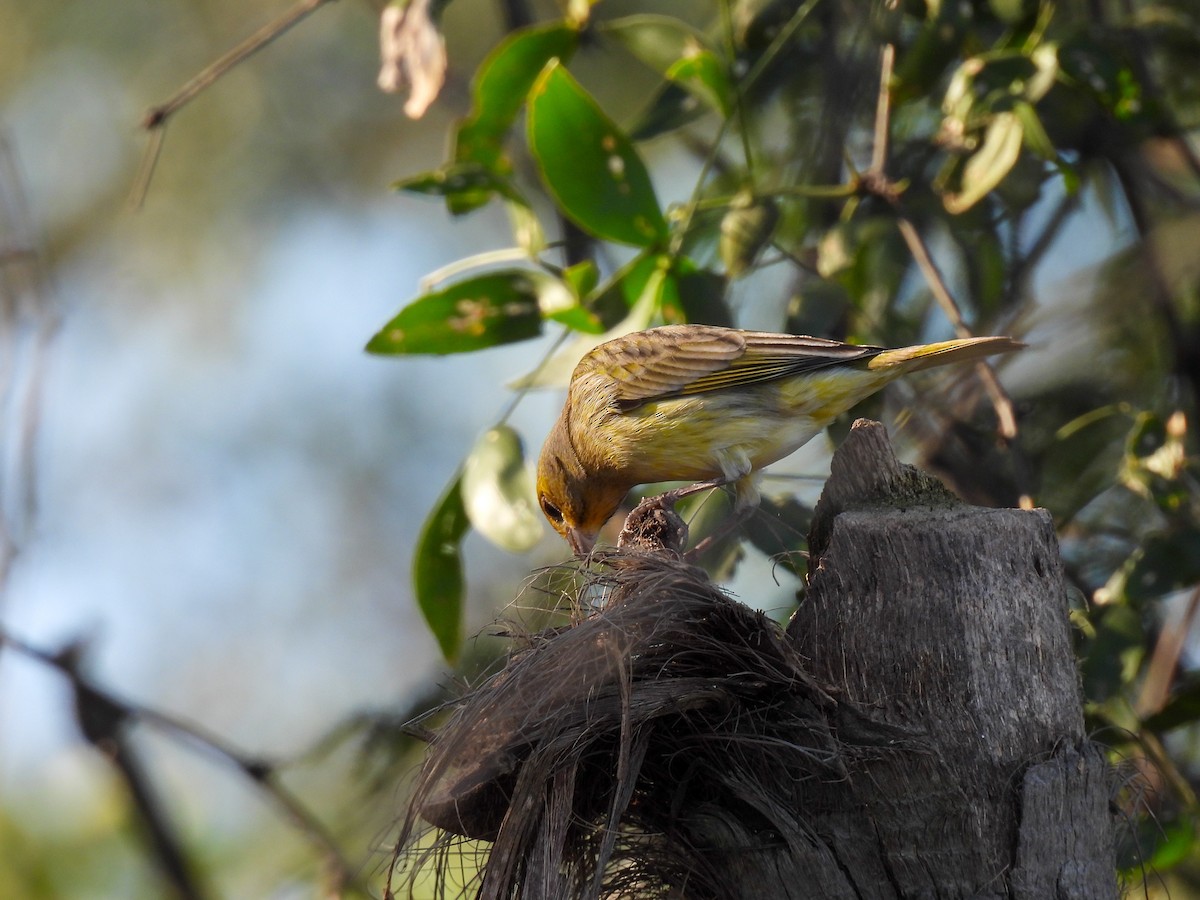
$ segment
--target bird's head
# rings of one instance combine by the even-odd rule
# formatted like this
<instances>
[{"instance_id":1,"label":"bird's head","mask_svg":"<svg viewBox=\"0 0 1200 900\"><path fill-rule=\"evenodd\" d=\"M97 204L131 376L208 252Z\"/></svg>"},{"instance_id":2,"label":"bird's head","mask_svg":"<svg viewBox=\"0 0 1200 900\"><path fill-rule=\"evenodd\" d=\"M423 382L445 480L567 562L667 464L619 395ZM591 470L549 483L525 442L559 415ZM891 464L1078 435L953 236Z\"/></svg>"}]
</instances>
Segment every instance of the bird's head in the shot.
<instances>
[{"instance_id":1,"label":"bird's head","mask_svg":"<svg viewBox=\"0 0 1200 900\"><path fill-rule=\"evenodd\" d=\"M576 555L585 556L591 551L600 530L616 511L630 486L611 479L588 473L580 461L571 440L564 421L559 419L543 446L539 460L536 486L539 505L553 527L568 543Z\"/></svg>"}]
</instances>

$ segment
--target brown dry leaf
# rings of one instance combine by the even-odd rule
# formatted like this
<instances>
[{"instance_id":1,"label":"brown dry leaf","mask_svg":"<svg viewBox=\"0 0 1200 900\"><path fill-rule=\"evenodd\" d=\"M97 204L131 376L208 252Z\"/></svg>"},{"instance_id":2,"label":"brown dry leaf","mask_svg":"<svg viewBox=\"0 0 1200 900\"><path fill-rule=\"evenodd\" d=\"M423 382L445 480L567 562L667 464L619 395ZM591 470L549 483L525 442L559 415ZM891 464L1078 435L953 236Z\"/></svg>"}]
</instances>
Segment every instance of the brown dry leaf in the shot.
<instances>
[{"instance_id":1,"label":"brown dry leaf","mask_svg":"<svg viewBox=\"0 0 1200 900\"><path fill-rule=\"evenodd\" d=\"M436 99L444 82L447 64L444 38L430 15L431 0L410 0L410 2L389 4L381 14L380 35L382 67L377 82L384 92L397 92L408 86L411 92L403 110L410 118L419 119Z\"/></svg>"}]
</instances>

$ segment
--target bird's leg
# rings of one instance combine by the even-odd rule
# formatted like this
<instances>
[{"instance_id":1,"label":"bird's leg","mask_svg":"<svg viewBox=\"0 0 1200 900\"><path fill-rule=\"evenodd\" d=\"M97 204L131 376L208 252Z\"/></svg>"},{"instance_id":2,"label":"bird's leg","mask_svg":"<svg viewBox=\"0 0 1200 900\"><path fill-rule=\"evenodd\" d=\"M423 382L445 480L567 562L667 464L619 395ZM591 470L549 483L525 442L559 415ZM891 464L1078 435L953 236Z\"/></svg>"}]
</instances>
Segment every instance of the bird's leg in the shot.
<instances>
[{"instance_id":1,"label":"bird's leg","mask_svg":"<svg viewBox=\"0 0 1200 900\"><path fill-rule=\"evenodd\" d=\"M739 508L744 505L755 506L758 502L758 492L749 476L753 466L744 451L727 449L717 454L722 474L714 478L667 491L655 498L655 502L660 504L665 508L670 507L679 500L692 494L737 482L737 504Z\"/></svg>"},{"instance_id":2,"label":"bird's leg","mask_svg":"<svg viewBox=\"0 0 1200 900\"><path fill-rule=\"evenodd\" d=\"M737 479L722 477L717 478L666 491L652 498L652 502L663 508L673 508L674 504L685 497L707 490L722 487Z\"/></svg>"}]
</instances>

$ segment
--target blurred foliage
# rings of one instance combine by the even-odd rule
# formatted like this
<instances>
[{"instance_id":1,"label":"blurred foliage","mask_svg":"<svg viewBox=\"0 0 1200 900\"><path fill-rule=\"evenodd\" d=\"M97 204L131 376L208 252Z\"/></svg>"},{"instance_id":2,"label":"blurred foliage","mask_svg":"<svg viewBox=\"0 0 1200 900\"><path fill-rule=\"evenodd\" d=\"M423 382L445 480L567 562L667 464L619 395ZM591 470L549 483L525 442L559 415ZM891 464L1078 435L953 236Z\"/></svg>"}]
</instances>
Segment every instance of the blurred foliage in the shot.
<instances>
[{"instance_id":1,"label":"blurred foliage","mask_svg":"<svg viewBox=\"0 0 1200 900\"><path fill-rule=\"evenodd\" d=\"M1200 387L1200 266L1195 253L1200 179L1193 129L1200 120L1200 82L1189 59L1200 47L1200 19L1186 1L1079 4L1010 0L965 3L907 2L860 17L834 1L729 0L705 23L621 5L572 4L561 19L523 26L521 18L475 74L471 114L451 131L454 150L443 168L398 181L399 190L439 195L453 214L465 214L494 199L538 212L533 232L562 238L533 242L513 232L529 281L519 288L518 272L471 273L414 299L368 346L374 353L453 352L531 337L552 320L566 327L566 342L515 387L562 386L578 358L603 338L660 323L763 321L756 309L785 268L788 296L777 329L893 346L945 335L950 328L935 276L918 268L916 254L930 251L973 333L1012 333L1031 342L1028 353L1000 365L1017 403L1020 429L1014 439L1000 437L984 393L973 379L927 381L919 396L900 387L887 402L924 458L971 501L1008 506L1030 498L1052 511L1078 600L1075 611L1090 720L1117 752L1156 776L1161 792L1120 797L1133 818L1149 811L1156 828L1130 831L1129 878L1140 859L1163 873L1197 858L1194 737L1200 730L1200 693L1188 669L1186 636L1200 603L1200 483L1196 478ZM1032 296L1035 276L1056 254L1071 255L1076 226L1097 228L1097 209L1123 234L1087 281L1062 298ZM772 505L742 537L787 564L802 547L803 507L771 530L760 523L784 508ZM641 64L659 81L638 111L610 99L623 67ZM690 167L690 194L660 196L660 166ZM743 554L726 539L709 558L713 571L731 576ZM881 48L892 45L885 106L878 104ZM471 488L497 496L528 506L528 499L477 479ZM525 465L519 441L511 440L509 461L489 468L507 472ZM406 316L417 334L438 334L437 344L407 345ZM557 283L561 301L544 303L546 278ZM486 153L471 149L484 122ZM518 94L528 109L523 130L517 117ZM708 509L694 526L722 517Z\"/></svg>"},{"instance_id":2,"label":"blurred foliage","mask_svg":"<svg viewBox=\"0 0 1200 900\"><path fill-rule=\"evenodd\" d=\"M984 392L975 379L934 375L879 399L926 461L972 502L1012 505L1029 495L1054 515L1070 577L1089 722L1138 776L1116 800L1132 821L1122 861L1132 882L1151 865L1181 893L1199 881L1200 690L1186 638L1200 605L1200 483L1197 478L1200 383L1200 168L1193 145L1200 116L1200 21L1193 0L1104 0L1088 4L1041 0L901 1L893 9L820 0L730 0L662 13L661 4L564 2L559 7L454 0L442 12L454 71L481 57L469 93L448 89L430 117L458 104L445 160L427 171L392 171L398 191L440 201L456 217L502 203L514 228L503 266L474 258L423 290L370 340L369 351L386 354L467 352L560 331L564 338L515 388L564 385L577 358L608 336L665 322L762 323L765 310L782 330L890 346L944 337L951 328L897 223L909 221L932 252L973 332L1022 336L1032 347L1001 370L1019 410L1019 434L1002 440ZM228 153L294 154L293 165L336 193L379 165L401 166L396 152L413 134L396 107L365 86L321 110L321 140L309 142L313 102L336 69L369 68L362 11L344 30L305 24L294 39L328 45L322 65L273 47L274 68L234 71L225 87L243 97L234 114L195 104L171 126L204 131L188 156L172 156L169 139L156 177L264 197L283 166L246 183L221 184ZM476 444L427 520L413 565L417 599L448 658L463 650L463 540L471 529L502 543L495 521L527 523L523 447L527 446L498 413L493 440ZM70 24L128 69L150 68L157 83L175 83L245 32L244 6L194 3L176 20L150 3L136 29L96 4L22 4L0 31L0 76L21 70L32 35L59 35ZM34 851L38 838L8 819L0 820L0 895L56 896L71 873L45 861L62 857L90 874L89 857L128 854L125 838ZM798 571L808 509L782 491L744 531L745 542ZM1117 234L1100 266L1054 296L1034 296L1036 274L1101 235L1104 216ZM371 753L410 752L403 730L384 717L352 727ZM76 240L85 218L121 199L112 192L91 198L55 233L54 255ZM187 58L159 58L146 39L165 23L188 34ZM714 549L713 569L732 576L743 556L740 539L729 539ZM884 119L876 116L883 45L895 47ZM208 215L217 202L202 192L191 215ZM56 43L60 66L80 48Z\"/></svg>"}]
</instances>

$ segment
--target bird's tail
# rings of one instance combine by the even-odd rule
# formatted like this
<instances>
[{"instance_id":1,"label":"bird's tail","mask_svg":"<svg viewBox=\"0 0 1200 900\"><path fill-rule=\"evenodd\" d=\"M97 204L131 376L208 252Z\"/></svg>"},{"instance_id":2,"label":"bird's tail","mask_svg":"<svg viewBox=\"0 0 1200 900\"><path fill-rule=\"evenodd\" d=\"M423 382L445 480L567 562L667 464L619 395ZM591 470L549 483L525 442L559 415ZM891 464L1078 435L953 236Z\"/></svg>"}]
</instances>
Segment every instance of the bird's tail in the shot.
<instances>
[{"instance_id":1,"label":"bird's tail","mask_svg":"<svg viewBox=\"0 0 1200 900\"><path fill-rule=\"evenodd\" d=\"M867 367L872 370L889 369L902 366L906 372L952 363L981 359L991 355L1016 351L1025 347L1024 343L1005 336L989 336L952 340L883 351L869 360Z\"/></svg>"}]
</instances>

